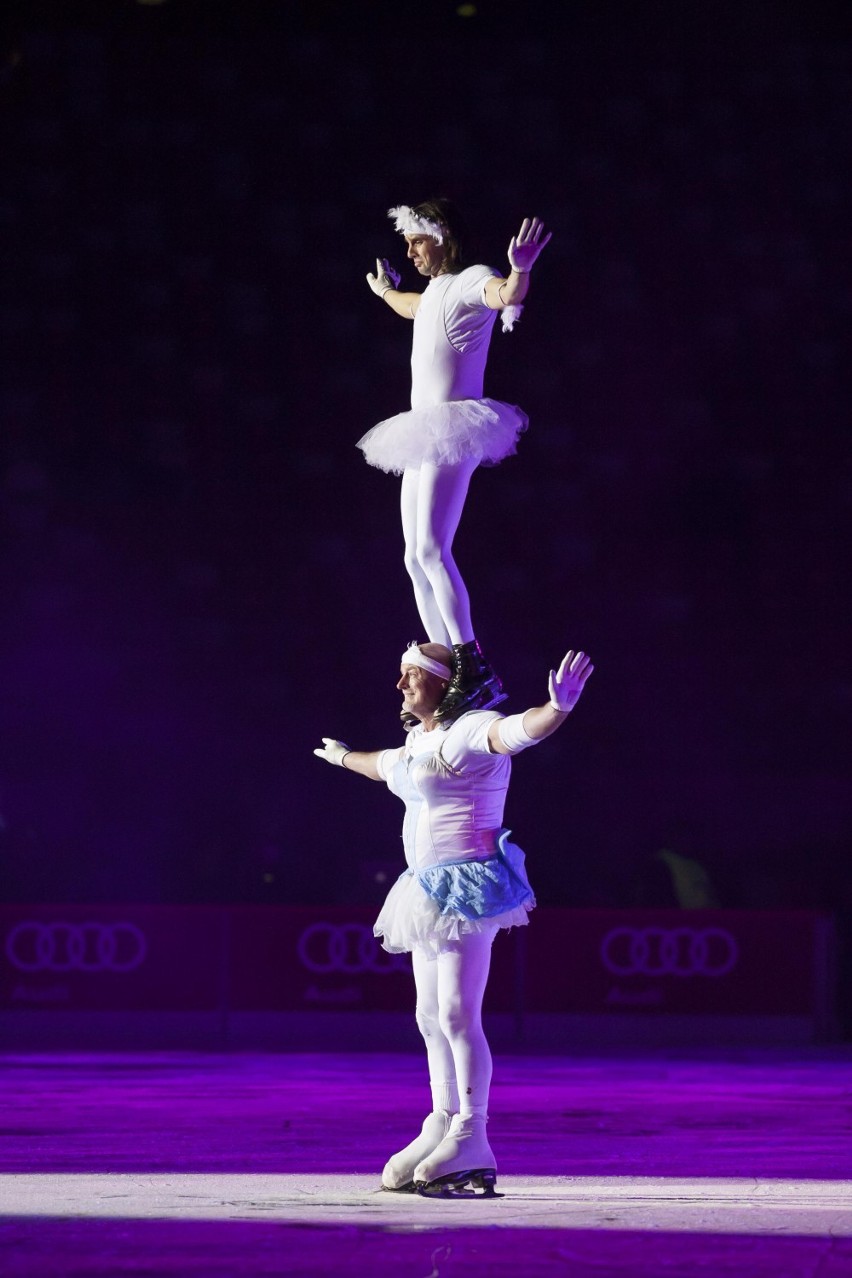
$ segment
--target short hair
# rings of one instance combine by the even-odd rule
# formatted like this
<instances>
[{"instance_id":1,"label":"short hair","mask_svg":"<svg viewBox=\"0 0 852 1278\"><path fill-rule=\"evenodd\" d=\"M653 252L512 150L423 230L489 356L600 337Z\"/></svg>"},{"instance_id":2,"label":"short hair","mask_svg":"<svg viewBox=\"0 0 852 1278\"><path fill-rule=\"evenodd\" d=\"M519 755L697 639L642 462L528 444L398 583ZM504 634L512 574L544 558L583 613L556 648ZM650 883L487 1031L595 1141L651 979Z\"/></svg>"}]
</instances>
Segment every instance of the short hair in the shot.
<instances>
[{"instance_id":1,"label":"short hair","mask_svg":"<svg viewBox=\"0 0 852 1278\"><path fill-rule=\"evenodd\" d=\"M464 253L469 237L467 225L461 213L452 200L442 197L429 199L412 207L412 212L416 215L441 224L446 230L444 241L447 268L450 273L457 273L464 268Z\"/></svg>"}]
</instances>

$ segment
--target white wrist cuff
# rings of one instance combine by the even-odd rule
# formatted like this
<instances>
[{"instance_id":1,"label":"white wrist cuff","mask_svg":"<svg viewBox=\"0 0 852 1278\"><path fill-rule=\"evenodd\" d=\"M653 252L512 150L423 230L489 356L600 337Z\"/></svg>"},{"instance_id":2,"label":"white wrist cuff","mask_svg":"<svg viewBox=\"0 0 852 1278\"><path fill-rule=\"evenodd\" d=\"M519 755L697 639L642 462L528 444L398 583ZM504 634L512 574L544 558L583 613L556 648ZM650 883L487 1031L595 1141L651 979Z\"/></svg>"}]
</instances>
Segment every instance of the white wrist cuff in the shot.
<instances>
[{"instance_id":1,"label":"white wrist cuff","mask_svg":"<svg viewBox=\"0 0 852 1278\"><path fill-rule=\"evenodd\" d=\"M537 739L530 736L525 730L523 724L524 714L515 714L499 720L498 731L502 743L510 755L518 753L532 745L537 743Z\"/></svg>"},{"instance_id":2,"label":"white wrist cuff","mask_svg":"<svg viewBox=\"0 0 852 1278\"><path fill-rule=\"evenodd\" d=\"M531 268L519 268L515 266L510 264L511 270L512 271L519 274L531 273Z\"/></svg>"}]
</instances>

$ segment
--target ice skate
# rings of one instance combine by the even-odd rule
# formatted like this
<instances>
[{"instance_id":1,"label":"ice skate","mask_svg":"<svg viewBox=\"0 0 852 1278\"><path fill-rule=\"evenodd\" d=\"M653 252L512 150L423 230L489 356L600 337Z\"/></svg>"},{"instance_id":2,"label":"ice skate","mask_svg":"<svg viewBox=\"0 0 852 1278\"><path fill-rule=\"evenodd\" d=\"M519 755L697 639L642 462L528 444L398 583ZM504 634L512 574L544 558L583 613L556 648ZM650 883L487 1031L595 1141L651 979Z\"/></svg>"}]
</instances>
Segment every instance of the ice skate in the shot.
<instances>
[{"instance_id":1,"label":"ice skate","mask_svg":"<svg viewBox=\"0 0 852 1278\"><path fill-rule=\"evenodd\" d=\"M428 1157L440 1145L450 1128L452 1116L445 1110L435 1110L428 1115L424 1121L420 1135L407 1146L390 1158L382 1172L382 1189L391 1191L412 1193L415 1189L413 1178L414 1170L422 1160Z\"/></svg>"},{"instance_id":2,"label":"ice skate","mask_svg":"<svg viewBox=\"0 0 852 1278\"><path fill-rule=\"evenodd\" d=\"M448 1132L438 1147L417 1165L413 1173L414 1187L419 1194L431 1197L496 1197L496 1160L487 1140L485 1131L486 1119L477 1117L462 1117L455 1115Z\"/></svg>"},{"instance_id":3,"label":"ice skate","mask_svg":"<svg viewBox=\"0 0 852 1278\"><path fill-rule=\"evenodd\" d=\"M492 667L485 659L477 641L473 640L468 644L453 645L453 675L446 692L435 714L435 720L451 719L470 709L484 710L489 709L506 699L501 683Z\"/></svg>"}]
</instances>

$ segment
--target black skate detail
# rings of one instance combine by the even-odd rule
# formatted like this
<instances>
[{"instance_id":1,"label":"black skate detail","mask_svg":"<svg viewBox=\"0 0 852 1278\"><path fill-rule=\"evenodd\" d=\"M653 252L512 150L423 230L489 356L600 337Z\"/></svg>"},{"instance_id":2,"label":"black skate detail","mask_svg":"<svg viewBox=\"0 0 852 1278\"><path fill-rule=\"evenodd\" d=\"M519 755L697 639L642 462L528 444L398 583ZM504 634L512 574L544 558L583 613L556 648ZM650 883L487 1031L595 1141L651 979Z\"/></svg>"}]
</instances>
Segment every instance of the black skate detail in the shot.
<instances>
[{"instance_id":1,"label":"black skate detail","mask_svg":"<svg viewBox=\"0 0 852 1278\"><path fill-rule=\"evenodd\" d=\"M452 655L453 663L453 674L444 696L434 715L438 721L451 719L471 709L489 709L506 698L500 681L492 667L485 659L477 641L473 640L467 644L453 645Z\"/></svg>"},{"instance_id":2,"label":"black skate detail","mask_svg":"<svg viewBox=\"0 0 852 1278\"><path fill-rule=\"evenodd\" d=\"M502 684L496 679L484 687L475 699L474 704L467 707L467 709L488 710L508 699L508 694L502 690Z\"/></svg>"},{"instance_id":3,"label":"black skate detail","mask_svg":"<svg viewBox=\"0 0 852 1278\"><path fill-rule=\"evenodd\" d=\"M462 700L456 699L454 704L449 708L436 713L435 718L440 722L450 722L464 713L475 710L487 710L491 709L503 701L507 700L508 694L502 691L502 687L497 680L494 685L487 685L470 693Z\"/></svg>"},{"instance_id":4,"label":"black skate detail","mask_svg":"<svg viewBox=\"0 0 852 1278\"><path fill-rule=\"evenodd\" d=\"M492 1168L451 1173L429 1182L416 1182L414 1188L419 1195L432 1198L498 1198L506 1196L496 1191L496 1170Z\"/></svg>"},{"instance_id":5,"label":"black skate detail","mask_svg":"<svg viewBox=\"0 0 852 1278\"><path fill-rule=\"evenodd\" d=\"M418 1191L413 1180L395 1189L383 1184L381 1186L381 1191L386 1192L400 1194L413 1194Z\"/></svg>"}]
</instances>

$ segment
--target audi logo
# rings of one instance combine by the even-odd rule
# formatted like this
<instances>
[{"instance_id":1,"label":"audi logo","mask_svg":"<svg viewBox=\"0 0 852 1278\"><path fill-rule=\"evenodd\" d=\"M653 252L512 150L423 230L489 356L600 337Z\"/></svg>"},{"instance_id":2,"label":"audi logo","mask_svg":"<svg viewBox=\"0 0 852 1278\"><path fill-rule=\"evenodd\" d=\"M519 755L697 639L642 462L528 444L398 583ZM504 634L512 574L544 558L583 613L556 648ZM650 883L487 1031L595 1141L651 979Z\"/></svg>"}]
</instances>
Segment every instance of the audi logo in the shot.
<instances>
[{"instance_id":1,"label":"audi logo","mask_svg":"<svg viewBox=\"0 0 852 1278\"><path fill-rule=\"evenodd\" d=\"M732 971L738 962L739 950L736 939L725 929L714 927L700 929L681 927L667 929L652 927L641 928L619 927L608 931L601 941L600 956L606 969L617 976L635 975L688 977L693 976L721 977Z\"/></svg>"},{"instance_id":2,"label":"audi logo","mask_svg":"<svg viewBox=\"0 0 852 1278\"><path fill-rule=\"evenodd\" d=\"M333 924L320 922L311 925L301 933L297 946L298 955L303 967L316 974L342 973L348 975L371 973L383 974L408 969L408 956L404 954L390 954L381 948L370 927L359 923Z\"/></svg>"},{"instance_id":3,"label":"audi logo","mask_svg":"<svg viewBox=\"0 0 852 1278\"><path fill-rule=\"evenodd\" d=\"M6 936L5 953L11 965L24 972L129 972L139 967L147 955L147 940L139 927L129 922L104 923L95 921L82 923L25 921L16 925Z\"/></svg>"}]
</instances>

